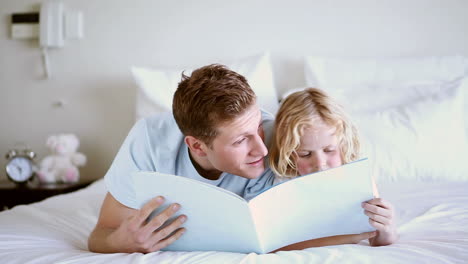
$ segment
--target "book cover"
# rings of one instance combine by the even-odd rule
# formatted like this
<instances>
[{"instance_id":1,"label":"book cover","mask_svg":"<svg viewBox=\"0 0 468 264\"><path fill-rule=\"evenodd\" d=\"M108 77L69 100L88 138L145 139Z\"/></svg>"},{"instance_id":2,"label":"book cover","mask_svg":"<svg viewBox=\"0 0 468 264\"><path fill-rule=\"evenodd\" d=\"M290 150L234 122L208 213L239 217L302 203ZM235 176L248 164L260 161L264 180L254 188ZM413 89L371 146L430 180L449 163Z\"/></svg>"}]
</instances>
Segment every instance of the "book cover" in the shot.
<instances>
[{"instance_id":1,"label":"book cover","mask_svg":"<svg viewBox=\"0 0 468 264\"><path fill-rule=\"evenodd\" d=\"M141 171L133 174L134 185L140 207L154 197L161 195L166 198L165 204L151 215L157 214L170 204L176 202L182 205L178 213L187 215L188 219L184 225L187 230L183 236L163 250L176 251L222 251L248 253L267 253L284 246L302 241L323 237L347 234L355 234L374 230L360 206L362 202L373 198L373 182L367 159L362 159L339 167L299 177L271 187L249 201L225 189L188 178L156 172Z\"/></svg>"}]
</instances>

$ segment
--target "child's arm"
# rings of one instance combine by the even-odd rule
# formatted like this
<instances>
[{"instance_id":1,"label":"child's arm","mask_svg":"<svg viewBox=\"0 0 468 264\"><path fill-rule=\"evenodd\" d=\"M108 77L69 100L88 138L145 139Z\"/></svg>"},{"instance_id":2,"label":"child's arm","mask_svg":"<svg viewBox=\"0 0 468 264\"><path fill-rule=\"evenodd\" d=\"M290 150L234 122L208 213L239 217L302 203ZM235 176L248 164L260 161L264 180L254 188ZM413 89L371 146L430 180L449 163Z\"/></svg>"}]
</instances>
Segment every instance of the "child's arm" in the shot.
<instances>
[{"instance_id":1,"label":"child's arm","mask_svg":"<svg viewBox=\"0 0 468 264\"><path fill-rule=\"evenodd\" d=\"M376 230L371 232L367 232L359 234L345 235L340 235L320 238L304 241L289 245L273 251L273 253L280 251L300 250L313 247L318 247L335 245L350 244L356 244L363 240L368 239L372 239L377 234Z\"/></svg>"},{"instance_id":2,"label":"child's arm","mask_svg":"<svg viewBox=\"0 0 468 264\"><path fill-rule=\"evenodd\" d=\"M392 204L389 202L380 198L375 198L373 199L362 203L362 207L365 209L364 213L369 217L369 221L371 225L377 229L377 235L374 237L369 239L370 246L382 246L389 245L396 242L398 239L398 234L394 222L394 210Z\"/></svg>"},{"instance_id":3,"label":"child's arm","mask_svg":"<svg viewBox=\"0 0 468 264\"><path fill-rule=\"evenodd\" d=\"M354 244L358 243L362 240L369 239L370 246L380 246L389 245L396 242L398 239L398 234L394 222L394 210L392 204L389 202L380 198L376 198L362 203L362 207L366 210L364 212L369 218L370 224L377 229L376 231L350 235L341 235L314 239L289 245L272 252L295 250L300 250L312 247L316 247L346 244Z\"/></svg>"}]
</instances>

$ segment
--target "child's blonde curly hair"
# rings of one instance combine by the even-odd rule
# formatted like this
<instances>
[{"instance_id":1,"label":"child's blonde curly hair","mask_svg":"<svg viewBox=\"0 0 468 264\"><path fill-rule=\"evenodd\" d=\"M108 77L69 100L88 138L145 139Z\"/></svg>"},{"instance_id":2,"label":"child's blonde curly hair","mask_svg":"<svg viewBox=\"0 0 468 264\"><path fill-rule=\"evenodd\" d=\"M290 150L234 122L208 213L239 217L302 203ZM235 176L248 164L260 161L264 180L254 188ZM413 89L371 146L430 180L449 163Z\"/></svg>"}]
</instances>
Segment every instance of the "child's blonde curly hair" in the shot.
<instances>
[{"instance_id":1,"label":"child's blonde curly hair","mask_svg":"<svg viewBox=\"0 0 468 264\"><path fill-rule=\"evenodd\" d=\"M308 88L301 91L295 92L291 94L284 100L279 109L275 121L275 126L272 141L270 148L270 166L274 173L280 177L292 178L298 176L297 166L293 156L300 145L300 140L305 128L312 128L317 124L325 124L331 127L336 128L335 133L338 139L342 162L345 164L358 159L360 151L360 142L357 130L341 106L323 91L316 88Z\"/></svg>"}]
</instances>

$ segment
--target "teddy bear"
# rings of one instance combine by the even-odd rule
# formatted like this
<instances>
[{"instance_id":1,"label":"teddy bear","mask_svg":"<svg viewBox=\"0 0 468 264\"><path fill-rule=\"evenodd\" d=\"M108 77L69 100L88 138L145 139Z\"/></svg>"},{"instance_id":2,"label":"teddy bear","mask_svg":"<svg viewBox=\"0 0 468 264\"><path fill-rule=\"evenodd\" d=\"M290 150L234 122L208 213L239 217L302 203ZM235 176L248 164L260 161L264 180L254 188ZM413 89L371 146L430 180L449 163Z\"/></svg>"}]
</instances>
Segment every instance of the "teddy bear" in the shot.
<instances>
[{"instance_id":1,"label":"teddy bear","mask_svg":"<svg viewBox=\"0 0 468 264\"><path fill-rule=\"evenodd\" d=\"M56 134L49 137L46 142L46 145L52 153L42 160L36 173L41 183L56 183L54 182L71 183L79 181L79 172L78 167L86 165L86 157L83 153L77 152L79 145L79 140L77 136L73 134Z\"/></svg>"}]
</instances>

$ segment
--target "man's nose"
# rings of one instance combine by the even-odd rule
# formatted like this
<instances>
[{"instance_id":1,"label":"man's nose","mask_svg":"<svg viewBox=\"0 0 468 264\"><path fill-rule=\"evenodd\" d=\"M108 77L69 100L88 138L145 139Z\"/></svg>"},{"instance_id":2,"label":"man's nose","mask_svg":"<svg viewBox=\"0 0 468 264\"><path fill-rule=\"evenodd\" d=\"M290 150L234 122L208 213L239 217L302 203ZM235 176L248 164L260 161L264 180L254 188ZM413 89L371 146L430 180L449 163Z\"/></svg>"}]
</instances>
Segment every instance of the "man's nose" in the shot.
<instances>
[{"instance_id":1,"label":"man's nose","mask_svg":"<svg viewBox=\"0 0 468 264\"><path fill-rule=\"evenodd\" d=\"M253 156L261 156L263 157L267 155L268 153L268 151L265 145L261 136L260 135L256 135L254 138L253 143L251 154Z\"/></svg>"}]
</instances>

